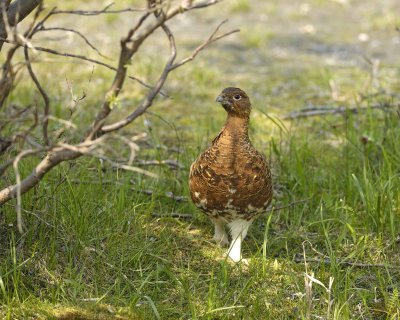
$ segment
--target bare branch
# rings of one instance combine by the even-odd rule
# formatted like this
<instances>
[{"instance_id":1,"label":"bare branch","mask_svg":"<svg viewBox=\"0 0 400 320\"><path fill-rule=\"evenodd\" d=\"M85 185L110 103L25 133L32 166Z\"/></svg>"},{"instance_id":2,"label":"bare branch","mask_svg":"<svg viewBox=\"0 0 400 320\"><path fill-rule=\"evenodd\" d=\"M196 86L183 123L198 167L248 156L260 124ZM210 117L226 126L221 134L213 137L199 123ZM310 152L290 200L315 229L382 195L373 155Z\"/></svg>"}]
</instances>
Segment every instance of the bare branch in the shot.
<instances>
[{"instance_id":1,"label":"bare branch","mask_svg":"<svg viewBox=\"0 0 400 320\"><path fill-rule=\"evenodd\" d=\"M16 198L18 191L22 195L36 185L44 176L48 172L55 166L64 161L72 160L77 158L82 154L72 151L68 150L64 148L60 147L61 148L56 148L47 154L45 158L37 165L29 176L22 180L21 180L20 184L11 185L0 191L0 206L6 202L11 199Z\"/></svg>"},{"instance_id":2,"label":"bare branch","mask_svg":"<svg viewBox=\"0 0 400 320\"><path fill-rule=\"evenodd\" d=\"M164 160L140 160L136 163L139 165L142 166L149 166L166 165L172 168L173 169L184 169L184 166L176 160L168 159Z\"/></svg>"},{"instance_id":3,"label":"bare branch","mask_svg":"<svg viewBox=\"0 0 400 320\"><path fill-rule=\"evenodd\" d=\"M22 139L23 142L25 142L28 136L36 127L39 121L38 118L38 113L36 108L33 113L34 122L33 122L29 128L24 131L20 133L15 134L13 138L13 141L17 140L18 138Z\"/></svg>"},{"instance_id":4,"label":"bare branch","mask_svg":"<svg viewBox=\"0 0 400 320\"><path fill-rule=\"evenodd\" d=\"M147 37L155 31L158 27L163 26L166 21L181 13L191 9L186 9L181 6L175 6L166 13L159 16L156 20L149 23L146 27L139 31L139 28L143 22L148 17L149 12L143 15L139 20L138 24L132 29L128 33L127 37L121 40L121 51L117 73L115 77L112 85L107 94L101 109L98 113L95 120L92 125L91 131L88 134L87 139L92 139L98 132L102 133L101 127L103 126L105 120L111 112L110 103L110 99L115 99L119 94L125 80L127 69L127 64L140 47ZM140 115L151 105L154 98L160 90L165 81L169 71L165 68L160 78L155 87L147 96L140 106L131 115L116 126L120 128L131 122ZM197 4L198 8L202 7L206 7L215 4L218 0L212 0L208 1L202 1ZM133 42L130 47L127 46L128 42ZM117 130L116 128L109 131ZM165 33L167 31L163 28ZM174 55L172 62L175 58ZM192 8L197 8L193 6Z\"/></svg>"},{"instance_id":5,"label":"bare branch","mask_svg":"<svg viewBox=\"0 0 400 320\"><path fill-rule=\"evenodd\" d=\"M102 139L102 136L96 140L86 141L76 146L63 143L59 143L60 146L67 150L73 151L78 153L82 155L89 155L96 158L104 160L110 163L114 167L125 170L135 172L149 176L155 178L159 177L157 175L149 171L140 168L118 163L112 160L105 156L91 151Z\"/></svg>"},{"instance_id":6,"label":"bare branch","mask_svg":"<svg viewBox=\"0 0 400 320\"><path fill-rule=\"evenodd\" d=\"M189 57L179 62L180 63L172 64L176 56L176 48L174 42L171 44L172 48L171 49L174 55L171 64L171 58L167 63L162 74L154 88L142 102L137 108L134 112L129 115L124 119L117 122L113 124L106 125L101 128L101 132L104 133L118 130L123 127L127 125L146 111L151 105L153 100L157 94L158 90L162 87L166 80L168 76L169 72L183 65L188 62L193 60L199 53L209 45L214 42L235 32L239 32L239 30L234 30L223 34L219 36L215 36L218 31L222 25L226 22L226 20L220 23L208 39L203 44L196 48L193 54Z\"/></svg>"},{"instance_id":7,"label":"bare branch","mask_svg":"<svg viewBox=\"0 0 400 320\"><path fill-rule=\"evenodd\" d=\"M175 212L169 213L160 213L154 212L151 214L153 217L162 218L170 218L187 219L191 219L195 216L193 214L187 213L179 213Z\"/></svg>"},{"instance_id":8,"label":"bare branch","mask_svg":"<svg viewBox=\"0 0 400 320\"><path fill-rule=\"evenodd\" d=\"M38 117L37 110L33 111L34 120L33 124L27 129L21 132L16 133L10 138L0 138L0 156L14 143L18 140L22 140L22 144L20 144L21 149L22 148L29 134L34 130L38 123ZM0 126L0 130L4 128L6 125L11 123L15 125L15 122L18 117L31 108L31 106L29 106L19 111L8 119ZM10 167L15 159L11 160L0 166L0 177L2 176L9 166ZM21 120L25 122L25 119Z\"/></svg>"},{"instance_id":9,"label":"bare branch","mask_svg":"<svg viewBox=\"0 0 400 320\"><path fill-rule=\"evenodd\" d=\"M39 24L40 25L42 25L42 24L46 18L42 19L42 21L37 24L37 21L40 15L44 10L44 8L43 1L41 1L35 13L34 17L28 27L24 34L24 37L31 39L33 35L37 32Z\"/></svg>"},{"instance_id":10,"label":"bare branch","mask_svg":"<svg viewBox=\"0 0 400 320\"><path fill-rule=\"evenodd\" d=\"M14 81L17 71L15 71L11 61L15 53L19 47L19 43L15 43L10 49L7 53L7 58L3 65L2 77L0 81L0 108L2 107L13 87ZM24 35L18 33L16 27L13 35L14 41L18 42L22 42L29 46L31 46L29 42L26 38L31 32L41 11L43 10L42 1L36 11L34 18L30 24L27 30ZM1 9L2 18L0 22L0 27L3 26L5 31L4 37L7 37L8 32L11 32L10 27L5 9L4 2L0 9ZM0 52L3 42L4 41L0 41Z\"/></svg>"},{"instance_id":11,"label":"bare branch","mask_svg":"<svg viewBox=\"0 0 400 320\"><path fill-rule=\"evenodd\" d=\"M81 55L60 52L56 50L48 48L40 47L34 47L34 50L39 51L45 52L51 54L61 56L87 61L107 68L114 71L118 71L118 69L108 64L95 59L89 58L85 56ZM139 83L145 87L152 90L152 86L149 85L139 78L129 75L127 77ZM15 44L18 48L21 44L8 40L4 38L0 38L0 41L3 41L9 43ZM160 95L164 96L168 96L167 94L161 91L160 90ZM0 105L1 107L1 102Z\"/></svg>"},{"instance_id":12,"label":"bare branch","mask_svg":"<svg viewBox=\"0 0 400 320\"><path fill-rule=\"evenodd\" d=\"M87 38L87 37L80 32L74 29L69 28L55 27L51 27L49 28L42 28L41 27L40 32L47 31L61 31L70 32L76 34L82 39L83 39L88 46L94 50L97 54L106 59L112 60L108 57L101 53Z\"/></svg>"},{"instance_id":13,"label":"bare branch","mask_svg":"<svg viewBox=\"0 0 400 320\"><path fill-rule=\"evenodd\" d=\"M29 56L27 47L25 45L24 50L25 62L26 60L28 70L31 77L42 97L44 101L44 117L42 127L43 131L43 135L44 141L47 146L50 144L48 134L48 119L50 107L50 100L46 92L41 85L36 76L32 68Z\"/></svg>"},{"instance_id":14,"label":"bare branch","mask_svg":"<svg viewBox=\"0 0 400 320\"><path fill-rule=\"evenodd\" d=\"M2 76L0 80L0 108L2 107L9 94L12 89L14 82L15 77L17 72L15 71L13 66L12 64L12 60L19 46L20 45L15 45L9 49L7 53L6 60L3 65L2 68ZM1 50L1 43L0 45L0 52Z\"/></svg>"},{"instance_id":15,"label":"bare branch","mask_svg":"<svg viewBox=\"0 0 400 320\"><path fill-rule=\"evenodd\" d=\"M19 161L26 157L38 154L42 152L44 152L48 150L48 148L42 147L44 148L24 150L23 152L22 152L16 157L8 161L0 167L0 178L8 168L13 165L13 164L17 157L19 157Z\"/></svg>"},{"instance_id":16,"label":"bare branch","mask_svg":"<svg viewBox=\"0 0 400 320\"><path fill-rule=\"evenodd\" d=\"M21 151L12 161L17 178L15 184L0 190L0 206L11 199L17 198L18 226L20 231L22 230L21 207L21 200L20 196L39 183L50 170L62 162L76 159L83 155L94 156L110 162L112 166L154 176L154 174L145 170L121 163L117 163L102 154L106 151L105 136L98 137L98 134L114 131L123 127L145 112L152 104L154 99L160 92L169 74L173 68L177 53L173 35L165 24L168 20L181 13L194 9L203 8L215 4L218 0L203 0L193 4L178 5L171 8L167 2L162 2L161 6L144 10L142 15L136 24L121 41L121 48L117 69L103 62L83 56L57 52L56 50L33 46L29 39L43 28L44 22L53 15L67 12L58 12L54 9L39 22L34 25L35 21L24 35L17 34L12 41L6 39L6 35L0 38L0 41L6 41L14 44L16 48L23 46L28 70L45 102L45 107L49 105L49 98L34 74L29 56L29 49L41 51L57 55L80 59L106 67L116 72L114 79L96 116L87 134L82 137L82 142L74 145L64 143L60 143L43 147L22 133L22 149L25 143L29 143L33 148ZM104 126L104 122L112 110L113 99L117 98L124 85L125 78L129 77L127 73L127 66L144 41L161 27L168 38L170 46L170 55L156 83L138 107L129 115L125 119L108 126ZM45 157L40 160L29 176L23 178L18 175L18 164L23 159L41 152L46 152ZM128 163L132 162L135 156L137 146L129 139L125 142L132 148ZM111 12L108 5L100 12L75 12L75 14L92 15ZM226 35L217 36L213 34L209 43L213 42ZM181 65L193 59L205 46L197 50L191 59L184 61ZM156 15L155 19L146 21L152 12ZM43 119L51 119L47 108ZM21 0L16 0L12 3L24 2ZM3 165L2 172L8 168ZM31 3L36 1L31 0L24 3ZM35 125L37 121L37 114L35 118ZM21 21L19 17L15 20ZM41 2L37 0L37 5Z\"/></svg>"},{"instance_id":17,"label":"bare branch","mask_svg":"<svg viewBox=\"0 0 400 320\"><path fill-rule=\"evenodd\" d=\"M151 106L153 101L157 94L164 84L167 78L174 61L176 57L176 47L174 38L171 32L167 26L161 25L168 38L170 43L170 48L171 52L170 57L167 62L161 75L155 86L136 109L134 112L129 115L124 119L113 124L108 125L101 128L101 133L111 132L118 130L132 122L135 119L141 115Z\"/></svg>"},{"instance_id":18,"label":"bare branch","mask_svg":"<svg viewBox=\"0 0 400 320\"><path fill-rule=\"evenodd\" d=\"M157 178L159 176L151 172L137 167L121 164L111 161L109 161L112 166L117 168L121 169L138 173L146 175L150 177ZM97 157L100 158L101 160L101 157Z\"/></svg>"},{"instance_id":19,"label":"bare branch","mask_svg":"<svg viewBox=\"0 0 400 320\"><path fill-rule=\"evenodd\" d=\"M32 105L28 105L28 106L19 110L14 106L13 106L16 110L16 112L9 117L8 118L4 118L3 117L2 122L0 125L0 131L2 130L8 125L16 121L20 120L21 116L32 107Z\"/></svg>"},{"instance_id":20,"label":"bare branch","mask_svg":"<svg viewBox=\"0 0 400 320\"><path fill-rule=\"evenodd\" d=\"M195 49L192 55L175 64L171 67L171 71L183 65L188 62L193 60L199 53L209 45L214 42L218 41L220 39L230 35L234 33L241 32L239 31L241 30L237 29L230 31L218 36L215 36L223 24L227 22L229 20L224 20L219 24L215 30L211 35L205 42Z\"/></svg>"},{"instance_id":21,"label":"bare branch","mask_svg":"<svg viewBox=\"0 0 400 320\"><path fill-rule=\"evenodd\" d=\"M123 45L130 41L133 35L143 24L148 17L149 17L150 13L148 12L144 13L139 19L137 23L134 27L129 30L127 36L121 41Z\"/></svg>"},{"instance_id":22,"label":"bare branch","mask_svg":"<svg viewBox=\"0 0 400 320\"><path fill-rule=\"evenodd\" d=\"M10 186L0 191L0 205L13 198L17 198L38 183L50 169L62 162L75 159L83 155L89 155L109 162L114 167L147 175L156 179L157 175L149 171L139 168L114 162L110 159L100 154L93 152L94 149L103 142L106 137L104 136L93 140L87 140L77 145L72 145L64 143L59 143L52 147L33 149L35 150L24 150L12 160L2 167L0 167L1 172L3 172L10 166L10 162L13 164L17 176L18 174L18 164L21 159L31 155L39 153L45 150L48 150L46 157L39 163L28 177L21 181L18 177L15 185ZM19 210L17 202L17 212Z\"/></svg>"},{"instance_id":23,"label":"bare branch","mask_svg":"<svg viewBox=\"0 0 400 320\"><path fill-rule=\"evenodd\" d=\"M94 16L102 14L112 14L130 12L140 12L147 11L147 9L140 9L128 8L117 10L109 10L110 7L114 5L114 3L110 3L101 10L58 10L54 11L54 14L69 14L87 16Z\"/></svg>"}]
</instances>

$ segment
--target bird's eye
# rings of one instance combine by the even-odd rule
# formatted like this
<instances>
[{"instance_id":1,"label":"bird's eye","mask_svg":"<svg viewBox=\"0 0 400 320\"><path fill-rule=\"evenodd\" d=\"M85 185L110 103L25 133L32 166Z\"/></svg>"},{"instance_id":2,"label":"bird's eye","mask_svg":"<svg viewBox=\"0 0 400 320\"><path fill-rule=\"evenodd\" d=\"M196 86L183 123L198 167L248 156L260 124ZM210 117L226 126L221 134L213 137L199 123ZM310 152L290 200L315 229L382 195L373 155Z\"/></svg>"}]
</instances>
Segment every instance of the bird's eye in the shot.
<instances>
[{"instance_id":1,"label":"bird's eye","mask_svg":"<svg viewBox=\"0 0 400 320\"><path fill-rule=\"evenodd\" d=\"M241 99L241 95L238 94L234 96L235 101L236 100L240 100Z\"/></svg>"}]
</instances>

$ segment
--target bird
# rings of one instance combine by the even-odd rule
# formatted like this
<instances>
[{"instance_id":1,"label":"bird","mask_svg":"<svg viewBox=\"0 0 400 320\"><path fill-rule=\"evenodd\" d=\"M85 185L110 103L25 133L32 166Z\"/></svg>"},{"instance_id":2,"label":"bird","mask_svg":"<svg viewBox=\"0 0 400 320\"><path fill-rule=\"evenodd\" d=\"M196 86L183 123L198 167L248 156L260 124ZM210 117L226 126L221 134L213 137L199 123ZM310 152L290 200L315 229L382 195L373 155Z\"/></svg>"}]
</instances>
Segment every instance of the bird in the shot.
<instances>
[{"instance_id":1,"label":"bird","mask_svg":"<svg viewBox=\"0 0 400 320\"><path fill-rule=\"evenodd\" d=\"M192 163L189 173L189 189L192 202L208 216L214 224L215 230L213 240L224 247L229 244L228 257L235 262L242 261L241 248L242 242L246 236L249 228L254 220L267 209L272 199L272 181L270 168L264 156L254 148L249 138L248 132L251 109L250 97L240 88L228 87L221 91L216 100L220 103L227 113L226 121L220 132L212 141L211 145ZM231 239L230 244L226 230L226 225L230 232Z\"/></svg>"}]
</instances>

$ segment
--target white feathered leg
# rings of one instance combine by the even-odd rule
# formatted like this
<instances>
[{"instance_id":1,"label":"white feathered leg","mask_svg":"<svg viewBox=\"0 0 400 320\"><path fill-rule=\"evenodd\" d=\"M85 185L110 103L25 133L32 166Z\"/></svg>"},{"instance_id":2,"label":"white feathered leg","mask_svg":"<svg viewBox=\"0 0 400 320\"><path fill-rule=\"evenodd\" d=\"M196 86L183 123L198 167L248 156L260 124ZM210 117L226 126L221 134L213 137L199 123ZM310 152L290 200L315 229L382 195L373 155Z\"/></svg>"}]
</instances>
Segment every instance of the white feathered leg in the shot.
<instances>
[{"instance_id":1,"label":"white feathered leg","mask_svg":"<svg viewBox=\"0 0 400 320\"><path fill-rule=\"evenodd\" d=\"M241 254L241 244L242 242L245 238L247 234L249 228L253 221L253 220L248 221L243 219L239 219L229 223L228 225L230 229L230 232L232 239L228 252L228 256L235 262L236 262L240 261L242 257Z\"/></svg>"},{"instance_id":2,"label":"white feathered leg","mask_svg":"<svg viewBox=\"0 0 400 320\"><path fill-rule=\"evenodd\" d=\"M229 244L228 237L226 233L225 228L226 222L222 219L212 219L213 223L214 221L215 229L215 233L213 239L216 243L222 246L226 246Z\"/></svg>"}]
</instances>

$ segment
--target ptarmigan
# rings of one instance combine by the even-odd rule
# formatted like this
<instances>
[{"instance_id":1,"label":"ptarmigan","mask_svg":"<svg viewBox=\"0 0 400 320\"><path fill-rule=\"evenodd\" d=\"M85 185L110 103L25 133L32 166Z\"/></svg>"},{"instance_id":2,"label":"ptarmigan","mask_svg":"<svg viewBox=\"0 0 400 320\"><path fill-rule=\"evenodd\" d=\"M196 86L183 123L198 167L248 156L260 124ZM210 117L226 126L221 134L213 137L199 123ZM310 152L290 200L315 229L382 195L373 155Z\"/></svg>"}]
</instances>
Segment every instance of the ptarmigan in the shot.
<instances>
[{"instance_id":1,"label":"ptarmigan","mask_svg":"<svg viewBox=\"0 0 400 320\"><path fill-rule=\"evenodd\" d=\"M263 155L258 152L251 144L248 134L249 117L251 110L251 104L249 98L245 92L238 88L228 87L217 97L216 101L221 103L228 114L225 125L207 150L199 156L191 166L189 177L189 186L191 197L195 205L208 215L215 225L215 234L213 240L222 245L228 245L228 237L225 230L225 224L230 228L231 242L228 252L229 257L236 262L241 260L241 244L247 233L248 229L256 217L266 210L272 199L272 187L271 174L267 163Z\"/></svg>"}]
</instances>

